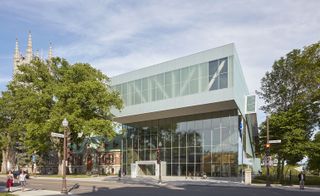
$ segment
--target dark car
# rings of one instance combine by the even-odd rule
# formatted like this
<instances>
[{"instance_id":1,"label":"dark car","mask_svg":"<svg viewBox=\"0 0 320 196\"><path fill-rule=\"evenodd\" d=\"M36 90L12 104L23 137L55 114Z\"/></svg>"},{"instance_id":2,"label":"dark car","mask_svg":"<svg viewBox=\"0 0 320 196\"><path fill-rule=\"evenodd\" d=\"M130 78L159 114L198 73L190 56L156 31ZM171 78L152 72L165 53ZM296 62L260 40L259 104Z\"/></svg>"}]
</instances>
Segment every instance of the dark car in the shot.
<instances>
[{"instance_id":1,"label":"dark car","mask_svg":"<svg viewBox=\"0 0 320 196\"><path fill-rule=\"evenodd\" d=\"M15 179L18 179L19 175L20 175L20 171L18 170L16 171L14 171L12 172ZM30 179L28 178L30 177L28 171L24 171L24 172L26 175L26 179Z\"/></svg>"}]
</instances>

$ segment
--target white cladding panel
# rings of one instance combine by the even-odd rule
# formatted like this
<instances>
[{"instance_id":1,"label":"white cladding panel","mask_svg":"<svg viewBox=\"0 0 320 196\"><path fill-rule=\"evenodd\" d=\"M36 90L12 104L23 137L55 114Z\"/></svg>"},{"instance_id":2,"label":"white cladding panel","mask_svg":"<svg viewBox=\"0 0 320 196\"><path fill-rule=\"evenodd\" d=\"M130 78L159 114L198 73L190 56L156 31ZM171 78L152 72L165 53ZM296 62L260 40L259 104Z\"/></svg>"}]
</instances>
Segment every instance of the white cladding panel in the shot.
<instances>
[{"instance_id":1,"label":"white cladding panel","mask_svg":"<svg viewBox=\"0 0 320 196\"><path fill-rule=\"evenodd\" d=\"M141 69L110 78L112 86L117 85L162 73L172 71L197 64L211 61L222 58L228 57L228 88L217 89L215 90L210 90L189 95L175 97L138 104L129 105L124 107L121 112L114 110L111 111L117 118L119 122L121 122L121 118L131 116L148 114L152 113L191 107L201 106L214 103L216 105L210 105L212 111L224 110L219 107L219 103L227 102L235 104L228 105L227 109L239 109L244 115L245 103L245 96L248 95L248 91L241 68L235 48L233 43L227 45L194 54Z\"/></svg>"}]
</instances>

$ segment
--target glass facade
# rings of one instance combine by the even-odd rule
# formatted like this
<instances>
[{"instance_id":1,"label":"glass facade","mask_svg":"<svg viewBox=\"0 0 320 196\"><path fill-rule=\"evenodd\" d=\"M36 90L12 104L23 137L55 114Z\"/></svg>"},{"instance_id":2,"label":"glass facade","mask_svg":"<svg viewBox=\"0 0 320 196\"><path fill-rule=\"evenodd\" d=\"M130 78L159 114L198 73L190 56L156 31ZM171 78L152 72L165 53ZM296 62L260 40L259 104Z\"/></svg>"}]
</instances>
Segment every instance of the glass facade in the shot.
<instances>
[{"instance_id":1,"label":"glass facade","mask_svg":"<svg viewBox=\"0 0 320 196\"><path fill-rule=\"evenodd\" d=\"M123 140L123 167L128 174L130 174L130 165L136 161L156 160L157 156L157 148L160 148L161 160L165 164L166 176L174 176L199 175L204 173L208 176L226 177L238 175L238 152L239 124L239 118L237 114L237 110L231 110L228 111L202 114L172 118L141 122L134 123L123 125L126 134Z\"/></svg>"},{"instance_id":2,"label":"glass facade","mask_svg":"<svg viewBox=\"0 0 320 196\"><path fill-rule=\"evenodd\" d=\"M167 72L120 84L114 86L112 87L119 91L126 106L134 105L144 103L188 95L211 90L216 90L224 88L228 88L228 57L202 63Z\"/></svg>"}]
</instances>

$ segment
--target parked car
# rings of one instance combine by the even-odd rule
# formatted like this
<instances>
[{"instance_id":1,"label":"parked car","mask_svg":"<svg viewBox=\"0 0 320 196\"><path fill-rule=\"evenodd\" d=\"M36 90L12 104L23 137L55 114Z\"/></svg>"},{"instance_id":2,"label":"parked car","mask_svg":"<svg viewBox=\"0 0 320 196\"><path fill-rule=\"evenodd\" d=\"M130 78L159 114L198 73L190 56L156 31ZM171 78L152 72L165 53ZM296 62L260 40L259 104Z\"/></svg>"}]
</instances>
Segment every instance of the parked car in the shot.
<instances>
[{"instance_id":1,"label":"parked car","mask_svg":"<svg viewBox=\"0 0 320 196\"><path fill-rule=\"evenodd\" d=\"M20 170L15 170L17 171L13 171L13 175L15 179L19 179L18 178L20 174ZM26 179L30 179L28 178L30 177L28 171L24 171L24 172L26 175Z\"/></svg>"}]
</instances>

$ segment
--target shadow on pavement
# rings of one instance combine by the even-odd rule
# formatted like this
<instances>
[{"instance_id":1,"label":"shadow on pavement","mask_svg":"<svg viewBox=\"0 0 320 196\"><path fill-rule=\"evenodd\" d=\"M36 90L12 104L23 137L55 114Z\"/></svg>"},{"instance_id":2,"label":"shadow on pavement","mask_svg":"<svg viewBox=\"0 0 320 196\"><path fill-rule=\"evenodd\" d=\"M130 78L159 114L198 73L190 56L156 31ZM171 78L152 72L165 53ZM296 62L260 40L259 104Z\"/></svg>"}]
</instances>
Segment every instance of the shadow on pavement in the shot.
<instances>
[{"instance_id":1,"label":"shadow on pavement","mask_svg":"<svg viewBox=\"0 0 320 196\"><path fill-rule=\"evenodd\" d=\"M161 186L152 184L154 186L144 187L119 187L115 188L103 187L98 187L92 186L92 192L80 193L74 192L73 195L86 196L92 195L97 196L103 195L122 196L159 196L167 195L182 196L200 195L203 196L234 196L232 195L243 196L253 195L266 196L274 195L289 196L307 195L314 196L319 195L319 192L293 191L281 189L274 188L258 187L240 187L228 186L230 187L222 186L205 186L189 185L171 186L173 187L167 186L161 185Z\"/></svg>"}]
</instances>

